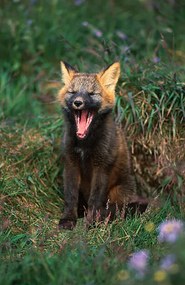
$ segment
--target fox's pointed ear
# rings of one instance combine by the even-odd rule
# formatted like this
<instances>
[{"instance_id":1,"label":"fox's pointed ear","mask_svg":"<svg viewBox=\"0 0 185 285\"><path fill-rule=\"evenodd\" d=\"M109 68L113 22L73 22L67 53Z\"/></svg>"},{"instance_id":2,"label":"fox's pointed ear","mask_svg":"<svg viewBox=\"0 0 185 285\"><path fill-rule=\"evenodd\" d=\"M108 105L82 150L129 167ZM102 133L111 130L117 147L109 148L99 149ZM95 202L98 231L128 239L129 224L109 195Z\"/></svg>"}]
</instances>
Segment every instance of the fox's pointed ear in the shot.
<instances>
[{"instance_id":1,"label":"fox's pointed ear","mask_svg":"<svg viewBox=\"0 0 185 285\"><path fill-rule=\"evenodd\" d=\"M77 70L67 63L63 61L61 61L61 66L62 80L65 85L69 84L72 79L74 75L77 71Z\"/></svg>"},{"instance_id":2,"label":"fox's pointed ear","mask_svg":"<svg viewBox=\"0 0 185 285\"><path fill-rule=\"evenodd\" d=\"M114 92L116 85L117 82L119 78L120 74L120 63L118 62L116 62L110 65L105 69L98 74L98 77L102 85L108 90Z\"/></svg>"}]
</instances>

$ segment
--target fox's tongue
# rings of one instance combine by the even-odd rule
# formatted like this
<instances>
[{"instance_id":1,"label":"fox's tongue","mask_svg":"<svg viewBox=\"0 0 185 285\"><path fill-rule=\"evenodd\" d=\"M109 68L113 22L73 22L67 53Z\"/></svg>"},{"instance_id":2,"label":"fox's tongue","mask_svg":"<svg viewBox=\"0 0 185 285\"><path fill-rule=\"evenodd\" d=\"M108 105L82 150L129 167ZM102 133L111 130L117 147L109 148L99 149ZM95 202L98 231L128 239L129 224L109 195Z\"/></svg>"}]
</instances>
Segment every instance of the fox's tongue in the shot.
<instances>
[{"instance_id":1,"label":"fox's tongue","mask_svg":"<svg viewBox=\"0 0 185 285\"><path fill-rule=\"evenodd\" d=\"M77 135L80 137L84 135L86 130L87 119L88 111L83 110L82 112L81 110L81 119L80 117L77 121Z\"/></svg>"},{"instance_id":2,"label":"fox's tongue","mask_svg":"<svg viewBox=\"0 0 185 285\"><path fill-rule=\"evenodd\" d=\"M89 126L92 120L93 116L91 113L86 110L82 110L76 115L75 116L76 124L77 128L77 132L76 133L78 137L82 139L83 138L86 136L88 129Z\"/></svg>"}]
</instances>

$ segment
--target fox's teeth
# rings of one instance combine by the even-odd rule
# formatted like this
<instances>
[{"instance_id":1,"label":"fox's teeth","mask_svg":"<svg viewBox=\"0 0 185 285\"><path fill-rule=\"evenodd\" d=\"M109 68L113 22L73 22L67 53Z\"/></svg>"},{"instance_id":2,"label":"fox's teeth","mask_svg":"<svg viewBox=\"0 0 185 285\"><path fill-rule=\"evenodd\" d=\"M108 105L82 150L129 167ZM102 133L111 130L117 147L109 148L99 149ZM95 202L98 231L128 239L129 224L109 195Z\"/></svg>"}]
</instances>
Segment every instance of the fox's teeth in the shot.
<instances>
[{"instance_id":1,"label":"fox's teeth","mask_svg":"<svg viewBox=\"0 0 185 285\"><path fill-rule=\"evenodd\" d=\"M89 112L87 118L87 124L89 125L90 124L92 119L92 115L91 112Z\"/></svg>"},{"instance_id":2,"label":"fox's teeth","mask_svg":"<svg viewBox=\"0 0 185 285\"><path fill-rule=\"evenodd\" d=\"M87 119L87 121L88 123L91 117L91 112L88 112Z\"/></svg>"}]
</instances>

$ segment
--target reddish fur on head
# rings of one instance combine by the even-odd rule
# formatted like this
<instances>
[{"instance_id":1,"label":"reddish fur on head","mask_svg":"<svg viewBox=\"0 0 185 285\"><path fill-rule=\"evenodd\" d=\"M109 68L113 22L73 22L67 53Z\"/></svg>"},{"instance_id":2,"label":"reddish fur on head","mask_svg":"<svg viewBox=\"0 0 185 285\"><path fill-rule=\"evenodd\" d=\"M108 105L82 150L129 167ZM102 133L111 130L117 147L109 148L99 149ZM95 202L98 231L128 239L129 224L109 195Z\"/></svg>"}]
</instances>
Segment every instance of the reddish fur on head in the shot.
<instances>
[{"instance_id":1,"label":"reddish fur on head","mask_svg":"<svg viewBox=\"0 0 185 285\"><path fill-rule=\"evenodd\" d=\"M116 62L106 68L100 72L94 74L78 73L74 68L67 64L61 61L62 81L64 85L60 90L58 95L58 99L63 106L65 105L65 95L70 87L74 82L76 87L77 86L82 86L82 80L87 82L86 83L87 91L91 90L92 93L96 82L96 85L99 85L100 92L102 97L102 109L108 107L106 106L110 106L113 108L115 100L115 88L120 75L120 63Z\"/></svg>"},{"instance_id":2,"label":"reddish fur on head","mask_svg":"<svg viewBox=\"0 0 185 285\"><path fill-rule=\"evenodd\" d=\"M95 74L79 73L72 67L68 63L61 62L62 80L64 85L59 92L59 100L63 108L67 110L69 114L70 112L75 120L76 131L76 135L78 139L82 139L86 138L92 125L95 120L97 114L103 112L109 112L113 109L115 101L115 89L120 73L120 64L117 62L109 66L105 69L100 72ZM74 105L77 103L78 105L79 99L81 107Z\"/></svg>"},{"instance_id":3,"label":"reddish fur on head","mask_svg":"<svg viewBox=\"0 0 185 285\"><path fill-rule=\"evenodd\" d=\"M115 88L120 75L120 64L119 62L115 62L99 73L97 75L97 79L99 82L102 88L102 92L103 102L102 107L104 107L107 103L113 106L115 101Z\"/></svg>"}]
</instances>

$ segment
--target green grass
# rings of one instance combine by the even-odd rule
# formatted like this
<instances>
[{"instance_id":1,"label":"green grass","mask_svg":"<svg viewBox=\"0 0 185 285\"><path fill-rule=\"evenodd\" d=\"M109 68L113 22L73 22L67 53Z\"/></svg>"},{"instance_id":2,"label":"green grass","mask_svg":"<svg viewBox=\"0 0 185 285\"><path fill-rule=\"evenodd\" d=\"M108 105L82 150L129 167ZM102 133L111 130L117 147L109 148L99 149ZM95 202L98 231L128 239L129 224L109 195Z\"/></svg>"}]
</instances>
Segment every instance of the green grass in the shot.
<instances>
[{"instance_id":1,"label":"green grass","mask_svg":"<svg viewBox=\"0 0 185 285\"><path fill-rule=\"evenodd\" d=\"M166 219L185 219L184 195L185 189L184 181L185 155L184 149L185 139L185 40L184 36L185 16L185 9L183 1L174 1L174 5L169 1L111 1L85 1L80 5L75 5L74 1L41 1L2 1L0 11L1 37L0 56L0 250L1 255L0 272L0 284L158 284L184 284L185 278L183 267L185 263L184 240L172 246L160 244L157 239L157 226ZM56 101L57 91L60 87L60 60L64 60L77 67L80 71L95 72L116 60L121 61L122 72L117 91L116 105L114 111L115 119L124 125L132 155L135 172L155 196L162 192L159 197L151 198L151 204L142 216L128 217L124 222L119 216L113 223L100 225L86 232L83 219L79 220L75 231L58 231L58 222L63 208L62 175L63 164L61 150L62 128L63 124L60 107ZM127 268L127 262L131 254L140 249L150 250L150 269L145 278L140 280ZM158 270L161 257L172 251L177 255L178 270L174 273L168 273L163 281L155 281L155 274ZM147 231L147 226L150 222L154 227L152 231Z\"/></svg>"}]
</instances>

